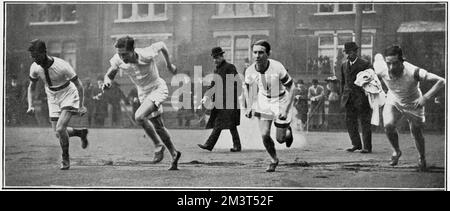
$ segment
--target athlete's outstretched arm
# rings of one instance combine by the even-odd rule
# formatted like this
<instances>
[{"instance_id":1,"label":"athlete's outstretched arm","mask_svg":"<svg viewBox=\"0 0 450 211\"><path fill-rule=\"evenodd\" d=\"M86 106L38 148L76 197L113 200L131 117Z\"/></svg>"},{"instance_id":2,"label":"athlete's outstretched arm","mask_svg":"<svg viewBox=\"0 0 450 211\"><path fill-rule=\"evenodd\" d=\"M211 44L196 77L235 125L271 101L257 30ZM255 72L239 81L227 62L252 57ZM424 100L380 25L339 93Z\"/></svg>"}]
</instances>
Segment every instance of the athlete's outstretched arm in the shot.
<instances>
[{"instance_id":1,"label":"athlete's outstretched arm","mask_svg":"<svg viewBox=\"0 0 450 211\"><path fill-rule=\"evenodd\" d=\"M114 68L112 65L108 70L104 77L104 83L103 87L106 88L110 88L113 80L114 80L115 77L119 69L118 68Z\"/></svg>"},{"instance_id":2,"label":"athlete's outstretched arm","mask_svg":"<svg viewBox=\"0 0 450 211\"><path fill-rule=\"evenodd\" d=\"M166 45L165 46L164 42L160 50L163 55L163 58L164 56L166 62L167 68L171 73L176 74L177 69L176 69L175 65L172 64L170 59L169 52Z\"/></svg>"},{"instance_id":3,"label":"athlete's outstretched arm","mask_svg":"<svg viewBox=\"0 0 450 211\"><path fill-rule=\"evenodd\" d=\"M78 91L80 100L79 105L80 111L80 115L84 115L85 112L86 114L86 111L84 103L84 88L83 88L81 80L77 77L74 77L74 78L70 80L73 82L76 87Z\"/></svg>"},{"instance_id":4,"label":"athlete's outstretched arm","mask_svg":"<svg viewBox=\"0 0 450 211\"><path fill-rule=\"evenodd\" d=\"M251 94L253 90L250 89L252 88L250 84L244 83L243 92L244 98L245 103L246 101L245 113L245 115L247 118L251 118L252 116L251 110L252 108L253 102L253 98Z\"/></svg>"},{"instance_id":5,"label":"athlete's outstretched arm","mask_svg":"<svg viewBox=\"0 0 450 211\"><path fill-rule=\"evenodd\" d=\"M292 79L290 79L290 81L283 85L286 87L286 88L288 92L288 104L285 111L282 112L284 113L281 113L280 119L286 119L290 109L291 109L294 99L294 91L295 87Z\"/></svg>"},{"instance_id":6,"label":"athlete's outstretched arm","mask_svg":"<svg viewBox=\"0 0 450 211\"><path fill-rule=\"evenodd\" d=\"M28 87L27 94L28 108L26 113L28 114L32 114L34 113L34 109L33 98L34 98L37 84L37 80L30 80L30 83Z\"/></svg>"},{"instance_id":7,"label":"athlete's outstretched arm","mask_svg":"<svg viewBox=\"0 0 450 211\"><path fill-rule=\"evenodd\" d=\"M432 88L425 93L416 103L415 107L423 106L425 105L427 100L433 97L441 88L445 87L445 79L432 73L428 72L426 75L426 81L435 82L435 83Z\"/></svg>"}]
</instances>

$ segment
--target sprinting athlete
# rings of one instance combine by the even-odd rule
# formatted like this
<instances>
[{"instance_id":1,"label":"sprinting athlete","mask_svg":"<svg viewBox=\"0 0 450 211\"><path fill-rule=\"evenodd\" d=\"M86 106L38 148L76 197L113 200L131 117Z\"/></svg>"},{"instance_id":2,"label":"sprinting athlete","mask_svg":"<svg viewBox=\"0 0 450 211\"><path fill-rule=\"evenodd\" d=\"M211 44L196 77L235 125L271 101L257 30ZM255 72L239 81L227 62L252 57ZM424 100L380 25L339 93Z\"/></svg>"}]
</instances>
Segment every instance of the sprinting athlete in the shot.
<instances>
[{"instance_id":1,"label":"sprinting athlete","mask_svg":"<svg viewBox=\"0 0 450 211\"><path fill-rule=\"evenodd\" d=\"M268 58L270 54L271 48L270 44L264 40L259 40L252 44L252 52L256 62L249 66L245 72L245 82L244 95L248 106L245 114L249 119L253 115L259 119L259 126L264 145L271 158L271 162L266 170L268 172L274 172L279 162L273 140L270 135L270 130L273 121L276 128L276 140L280 143L286 143L286 147L290 147L293 141L292 130L290 125L292 117L292 105L294 98L293 92L295 87L293 84L293 80L280 62ZM255 84L258 86L257 99L253 113L252 109L253 105L250 87Z\"/></svg>"},{"instance_id":2,"label":"sprinting athlete","mask_svg":"<svg viewBox=\"0 0 450 211\"><path fill-rule=\"evenodd\" d=\"M155 156L153 160L154 163L160 162L163 158L163 153L166 146L172 157L172 161L169 170L178 170L178 161L182 153L176 150L172 142L168 131L165 127L161 116L162 110L162 102L168 98L168 89L164 80L160 76L154 59L160 51L165 59L168 70L175 74L177 68L170 62L169 55L166 45L162 42L157 42L146 48L134 48L134 38L128 36L117 39L115 46L117 52L110 60L110 66L104 78L104 87L107 88L111 86L112 81L119 70L121 70L126 73L137 88L139 100L141 104L135 113L135 119L136 123L142 126L155 145ZM161 142L165 143L162 146Z\"/></svg>"},{"instance_id":3,"label":"sprinting athlete","mask_svg":"<svg viewBox=\"0 0 450 211\"><path fill-rule=\"evenodd\" d=\"M75 114L83 115L88 111L84 105L84 92L82 83L69 63L59 58L48 56L47 54L45 42L35 38L28 49L34 61L30 68L30 72L29 76L31 81L28 90L28 105L27 114L33 114L35 110L33 102L37 82L40 77L45 83L45 90L47 97L49 110L49 114L52 127L60 143L62 150L62 155L61 170L67 170L70 168L69 147L69 137L76 136L80 137L83 149L87 148L88 144L87 136L88 132L87 128L81 129L76 129L68 126L71 117Z\"/></svg>"}]
</instances>

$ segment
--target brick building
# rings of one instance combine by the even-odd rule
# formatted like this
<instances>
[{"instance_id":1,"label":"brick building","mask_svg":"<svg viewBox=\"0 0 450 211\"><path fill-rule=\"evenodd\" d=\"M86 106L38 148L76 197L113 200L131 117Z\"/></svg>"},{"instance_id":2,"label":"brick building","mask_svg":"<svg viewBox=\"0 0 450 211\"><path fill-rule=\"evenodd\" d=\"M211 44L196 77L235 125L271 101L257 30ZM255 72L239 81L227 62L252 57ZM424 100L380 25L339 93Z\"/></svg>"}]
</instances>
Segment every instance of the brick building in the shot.
<instances>
[{"instance_id":1,"label":"brick building","mask_svg":"<svg viewBox=\"0 0 450 211\"><path fill-rule=\"evenodd\" d=\"M191 73L195 66L201 66L205 75L213 70L212 60L209 55L212 47L219 45L226 51L225 58L237 66L238 71L242 72L245 58L252 59L250 43L259 39L266 39L273 45L272 58L281 61L296 79L302 78L308 83L313 78L323 79L334 74L343 57L342 50L344 42L355 40L355 3L281 3L277 4L257 3L252 4L240 3L137 3L73 4L65 2L46 4L6 4L6 25L5 56L6 80L12 73L26 80L31 60L26 50L29 39L40 38L47 42L50 55L58 56L70 62L81 78L94 78L103 74L109 66L109 60L115 52L113 45L117 38L124 35L129 35L137 39L137 47L143 47L155 41L164 41L168 47L174 62L181 72ZM446 70L446 2L408 4L400 3L385 4L377 3L363 3L362 22L361 55L371 60L375 53L380 53L388 45L395 43L403 45L406 57L414 63L444 77ZM120 73L118 80L126 94L132 86L131 82ZM159 60L160 74L169 82L171 77ZM313 60L320 61L319 68L314 68Z\"/></svg>"},{"instance_id":2,"label":"brick building","mask_svg":"<svg viewBox=\"0 0 450 211\"><path fill-rule=\"evenodd\" d=\"M177 65L185 72L193 71L194 65L201 65L205 73L213 69L209 51L216 44L224 48L227 60L233 63L242 71L245 58L251 59L250 43L258 39L268 39L273 45L272 57L283 62L296 78L325 77L334 74L334 66L342 57L343 42L354 40L355 5L342 3L312 4L242 4L222 4L218 3L188 4L139 3L115 4L7 4L6 19L6 70L18 70L20 76L25 75L31 62L26 53L26 47L30 39L39 38L48 42L49 54L67 59L82 77L94 77L106 71L109 59L114 53L113 45L116 38L125 35L136 37L138 47L145 46L155 41L165 41ZM424 65L431 59L432 68L444 75L445 26L446 4L379 4L368 3L363 4L361 56L371 59L374 54L382 51L385 46L394 43L405 44L406 55ZM320 56L328 58L330 68L325 71L314 71L308 67L308 58L319 58ZM171 76L164 71L160 71L165 79ZM435 28L425 28L432 23ZM125 80L119 79L123 83L130 83ZM420 42L410 42L415 39Z\"/></svg>"}]
</instances>

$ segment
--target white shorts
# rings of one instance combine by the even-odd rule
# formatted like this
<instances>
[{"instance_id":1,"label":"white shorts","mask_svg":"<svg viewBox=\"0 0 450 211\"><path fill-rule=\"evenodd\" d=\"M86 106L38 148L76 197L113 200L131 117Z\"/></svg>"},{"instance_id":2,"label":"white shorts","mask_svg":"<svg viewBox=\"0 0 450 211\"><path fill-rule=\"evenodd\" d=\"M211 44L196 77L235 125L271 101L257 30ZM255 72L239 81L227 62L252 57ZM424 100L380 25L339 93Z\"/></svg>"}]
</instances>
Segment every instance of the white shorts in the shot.
<instances>
[{"instance_id":1,"label":"white shorts","mask_svg":"<svg viewBox=\"0 0 450 211\"><path fill-rule=\"evenodd\" d=\"M409 122L414 124L417 125L424 125L425 121L425 107L417 108L417 109L410 107L402 106L396 103L387 103L384 105L383 112L383 119L389 119L388 116L391 117L394 115L392 109L397 109ZM386 122L383 123L386 124Z\"/></svg>"},{"instance_id":2,"label":"white shorts","mask_svg":"<svg viewBox=\"0 0 450 211\"><path fill-rule=\"evenodd\" d=\"M49 112L49 116L51 120L52 121L57 121L60 115L62 110L67 110L75 112L78 112L79 106L79 96L78 91L76 87L73 83L70 83L69 85L61 90L57 91L52 91L50 90L46 87L45 89L47 96Z\"/></svg>"},{"instance_id":3,"label":"white shorts","mask_svg":"<svg viewBox=\"0 0 450 211\"><path fill-rule=\"evenodd\" d=\"M156 81L147 87L138 87L138 95L141 105L145 102L151 101L154 105L158 107L158 111L153 112L148 116L151 118L158 116L163 113L163 106L161 106L164 101L168 98L168 88L164 80L160 78Z\"/></svg>"},{"instance_id":4,"label":"white shorts","mask_svg":"<svg viewBox=\"0 0 450 211\"><path fill-rule=\"evenodd\" d=\"M255 117L257 117L262 120L274 120L275 127L281 128L285 128L289 126L291 122L293 113L292 108L288 111L286 120L279 119L280 111L284 110L288 106L289 100L289 95L286 91L283 96L279 97L269 98L258 93L257 100L253 105L253 108Z\"/></svg>"}]
</instances>

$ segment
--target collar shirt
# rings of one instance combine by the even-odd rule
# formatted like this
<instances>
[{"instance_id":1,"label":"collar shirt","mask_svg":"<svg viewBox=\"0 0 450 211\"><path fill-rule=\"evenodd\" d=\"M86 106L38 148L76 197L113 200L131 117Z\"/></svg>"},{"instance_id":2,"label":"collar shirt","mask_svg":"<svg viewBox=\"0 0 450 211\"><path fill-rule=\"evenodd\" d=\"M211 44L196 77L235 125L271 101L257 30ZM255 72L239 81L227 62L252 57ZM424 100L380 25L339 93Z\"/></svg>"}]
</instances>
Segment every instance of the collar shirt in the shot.
<instances>
[{"instance_id":1,"label":"collar shirt","mask_svg":"<svg viewBox=\"0 0 450 211\"><path fill-rule=\"evenodd\" d=\"M349 61L350 65L353 65L356 61L358 58L357 56L353 61Z\"/></svg>"},{"instance_id":2,"label":"collar shirt","mask_svg":"<svg viewBox=\"0 0 450 211\"><path fill-rule=\"evenodd\" d=\"M256 63L254 63L247 68L245 72L246 72L245 77L245 83L249 85L257 84L258 88L258 94L261 94L269 98L277 97L286 94L286 86L292 85L293 80L288 73L284 66L279 62L273 59L269 59L269 65L267 69L264 73L261 73L256 70Z\"/></svg>"},{"instance_id":3,"label":"collar shirt","mask_svg":"<svg viewBox=\"0 0 450 211\"><path fill-rule=\"evenodd\" d=\"M144 88L153 84L160 78L158 69L156 65L155 58L158 54L161 49L165 47L165 44L162 42L157 42L148 47L144 48L135 48L135 51L138 56L138 60L137 63L124 63L117 53L110 59L110 63L112 67L120 70L126 73L135 85L140 88Z\"/></svg>"},{"instance_id":4,"label":"collar shirt","mask_svg":"<svg viewBox=\"0 0 450 211\"><path fill-rule=\"evenodd\" d=\"M52 57L54 60L53 64L47 69L49 78L47 78L51 81L47 81L45 71L43 67L39 65L34 62L33 63L30 68L30 74L29 76L31 80L38 80L40 77L45 83L45 87L56 88L61 86L65 84L72 79L76 78L76 73L69 63L61 59L56 57Z\"/></svg>"},{"instance_id":5,"label":"collar shirt","mask_svg":"<svg viewBox=\"0 0 450 211\"><path fill-rule=\"evenodd\" d=\"M400 77L396 78L391 78L387 69L377 74L383 80L386 85L388 89L386 103L396 103L402 106L409 107L414 106L415 101L422 96L419 81L423 81L427 79L429 73L425 70L404 61L403 64L404 66L403 73ZM418 77L413 76L417 73Z\"/></svg>"}]
</instances>

